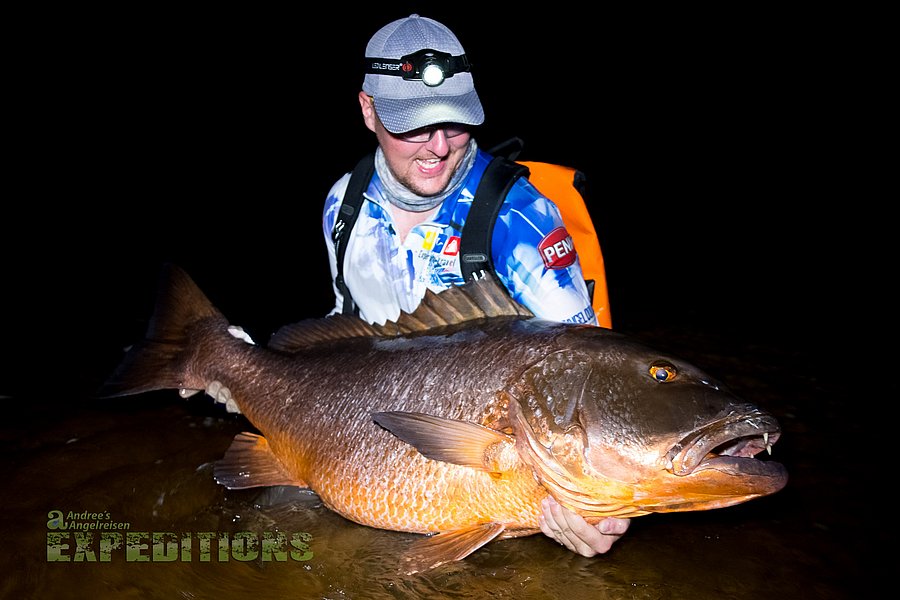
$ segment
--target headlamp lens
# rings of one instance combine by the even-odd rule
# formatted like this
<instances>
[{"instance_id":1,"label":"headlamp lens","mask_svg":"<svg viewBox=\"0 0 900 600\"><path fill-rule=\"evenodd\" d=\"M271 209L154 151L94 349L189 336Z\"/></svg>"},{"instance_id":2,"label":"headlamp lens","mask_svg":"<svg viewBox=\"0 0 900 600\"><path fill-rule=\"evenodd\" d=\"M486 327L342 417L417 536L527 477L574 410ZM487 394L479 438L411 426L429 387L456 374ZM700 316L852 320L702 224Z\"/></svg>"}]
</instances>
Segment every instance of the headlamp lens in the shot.
<instances>
[{"instance_id":1,"label":"headlamp lens","mask_svg":"<svg viewBox=\"0 0 900 600\"><path fill-rule=\"evenodd\" d=\"M431 63L424 67L421 74L423 83L428 86L436 86L441 84L445 79L443 70L439 65Z\"/></svg>"}]
</instances>

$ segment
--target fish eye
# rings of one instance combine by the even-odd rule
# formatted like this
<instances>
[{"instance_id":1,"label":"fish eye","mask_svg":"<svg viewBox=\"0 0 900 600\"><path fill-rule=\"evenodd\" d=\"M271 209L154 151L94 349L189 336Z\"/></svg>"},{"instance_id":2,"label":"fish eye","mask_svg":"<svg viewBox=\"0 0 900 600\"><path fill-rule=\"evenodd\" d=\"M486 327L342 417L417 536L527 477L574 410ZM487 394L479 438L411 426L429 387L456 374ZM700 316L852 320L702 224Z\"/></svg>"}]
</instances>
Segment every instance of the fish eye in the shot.
<instances>
[{"instance_id":1,"label":"fish eye","mask_svg":"<svg viewBox=\"0 0 900 600\"><path fill-rule=\"evenodd\" d=\"M677 369L672 363L665 362L652 363L649 369L649 373L652 378L660 383L673 381L677 376Z\"/></svg>"}]
</instances>

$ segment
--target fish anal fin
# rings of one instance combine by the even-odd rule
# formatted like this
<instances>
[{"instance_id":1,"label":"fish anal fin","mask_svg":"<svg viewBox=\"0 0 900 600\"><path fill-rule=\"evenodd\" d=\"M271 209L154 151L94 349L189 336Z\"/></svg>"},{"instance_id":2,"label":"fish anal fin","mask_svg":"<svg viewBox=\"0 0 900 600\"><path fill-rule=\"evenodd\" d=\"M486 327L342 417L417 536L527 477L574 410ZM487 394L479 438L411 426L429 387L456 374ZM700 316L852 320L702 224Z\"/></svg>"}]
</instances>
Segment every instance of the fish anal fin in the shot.
<instances>
[{"instance_id":1,"label":"fish anal fin","mask_svg":"<svg viewBox=\"0 0 900 600\"><path fill-rule=\"evenodd\" d=\"M497 537L505 529L504 525L497 523L484 523L456 530L439 533L414 542L410 548L404 553L403 559L405 564L404 569L408 575L429 570L446 563L463 559Z\"/></svg>"},{"instance_id":2,"label":"fish anal fin","mask_svg":"<svg viewBox=\"0 0 900 600\"><path fill-rule=\"evenodd\" d=\"M241 489L283 485L287 486L308 487L305 482L289 474L280 461L272 452L267 440L263 437L252 433L244 432L236 435L231 445L221 460L217 461L214 467L214 477L218 483L230 489Z\"/></svg>"},{"instance_id":3,"label":"fish anal fin","mask_svg":"<svg viewBox=\"0 0 900 600\"><path fill-rule=\"evenodd\" d=\"M423 455L431 459L474 468L491 473L500 473L514 469L518 462L518 455L515 450L514 438L502 432L469 422L420 413L397 411L373 413L373 421L400 439L413 446Z\"/></svg>"}]
</instances>

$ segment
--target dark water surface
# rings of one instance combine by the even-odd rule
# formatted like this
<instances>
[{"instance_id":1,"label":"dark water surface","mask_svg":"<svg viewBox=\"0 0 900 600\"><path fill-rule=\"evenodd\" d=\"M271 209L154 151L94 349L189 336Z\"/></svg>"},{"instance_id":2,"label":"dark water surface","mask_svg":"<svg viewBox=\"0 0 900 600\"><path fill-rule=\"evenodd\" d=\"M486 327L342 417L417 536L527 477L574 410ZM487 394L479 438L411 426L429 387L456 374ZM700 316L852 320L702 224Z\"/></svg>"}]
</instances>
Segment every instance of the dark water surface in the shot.
<instances>
[{"instance_id":1,"label":"dark water surface","mask_svg":"<svg viewBox=\"0 0 900 600\"><path fill-rule=\"evenodd\" d=\"M5 475L0 526L6 550L0 557L0 596L7 598L319 598L336 599L425 598L672 599L847 598L864 596L879 577L876 548L888 542L888 533L874 519L875 510L856 482L872 483L877 468L854 451L867 435L848 415L847 392L838 381L819 380L804 356L773 347L735 346L729 336L676 329L632 332L660 347L672 350L717 375L743 397L775 413L785 430L772 455L790 470L788 487L774 496L715 511L640 517L609 554L589 559L573 555L542 535L491 543L463 561L409 578L397 572L397 557L414 535L377 530L348 522L322 506L314 494L287 489L228 491L213 482L212 463L221 457L235 433L249 429L243 417L227 414L203 395L182 401L174 392L160 392L102 402L58 388L3 399L18 408L17 419L5 418L0 426L0 464ZM130 559L123 548L108 550L108 562L102 562L97 530L84 561L76 561L75 537L69 537L68 562L48 559L48 522L53 511L105 513L99 520L129 524L131 532L144 532L144 562ZM298 551L282 560L262 552L255 558L239 547L223 560L213 542L204 561L198 536L205 531L233 538L238 532L300 534L311 555ZM168 550L154 561L151 533L172 532L175 539L189 538L194 554L189 561Z\"/></svg>"}]
</instances>

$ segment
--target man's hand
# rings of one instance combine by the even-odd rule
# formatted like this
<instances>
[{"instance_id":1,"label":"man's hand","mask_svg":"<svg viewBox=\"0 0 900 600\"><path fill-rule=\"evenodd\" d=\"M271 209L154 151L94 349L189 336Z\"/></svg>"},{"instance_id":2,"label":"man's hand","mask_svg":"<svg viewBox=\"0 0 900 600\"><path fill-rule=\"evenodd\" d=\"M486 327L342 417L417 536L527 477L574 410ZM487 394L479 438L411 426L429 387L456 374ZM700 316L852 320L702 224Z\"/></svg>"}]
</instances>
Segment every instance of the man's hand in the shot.
<instances>
[{"instance_id":1,"label":"man's hand","mask_svg":"<svg viewBox=\"0 0 900 600\"><path fill-rule=\"evenodd\" d=\"M540 526L543 533L574 552L586 557L590 557L607 552L615 541L619 539L627 530L630 524L630 519L623 519L611 517L603 520L595 525L590 525L579 515L563 507L552 498L548 497L542 501L543 512L539 519Z\"/></svg>"}]
</instances>

